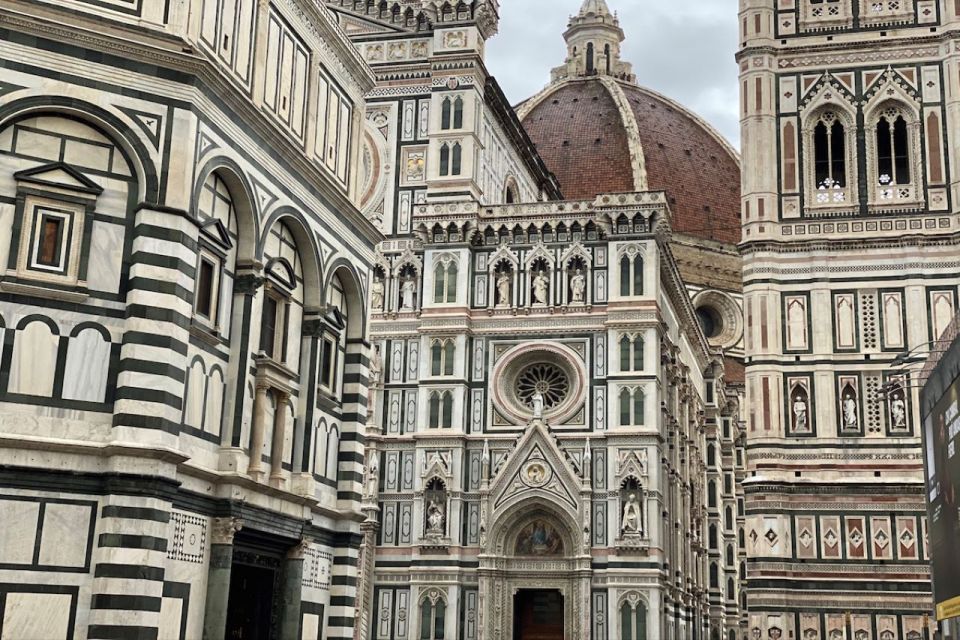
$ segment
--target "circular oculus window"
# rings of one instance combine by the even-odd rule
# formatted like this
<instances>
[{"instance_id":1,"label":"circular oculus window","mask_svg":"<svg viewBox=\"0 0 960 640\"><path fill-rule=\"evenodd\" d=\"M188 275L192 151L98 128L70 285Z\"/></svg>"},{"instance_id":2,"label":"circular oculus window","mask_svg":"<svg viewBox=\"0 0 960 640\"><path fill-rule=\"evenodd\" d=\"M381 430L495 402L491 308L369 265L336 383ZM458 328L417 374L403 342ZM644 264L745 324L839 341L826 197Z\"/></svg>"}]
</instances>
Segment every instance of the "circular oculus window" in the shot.
<instances>
[{"instance_id":1,"label":"circular oculus window","mask_svg":"<svg viewBox=\"0 0 960 640\"><path fill-rule=\"evenodd\" d=\"M526 424L533 416L533 398L538 392L543 398L545 419L556 424L561 424L570 418L583 403L586 384L586 375L582 361L574 351L558 343L539 343L532 345L526 344L515 347L503 355L495 366L492 374L494 403L503 415L516 424Z\"/></svg>"}]
</instances>

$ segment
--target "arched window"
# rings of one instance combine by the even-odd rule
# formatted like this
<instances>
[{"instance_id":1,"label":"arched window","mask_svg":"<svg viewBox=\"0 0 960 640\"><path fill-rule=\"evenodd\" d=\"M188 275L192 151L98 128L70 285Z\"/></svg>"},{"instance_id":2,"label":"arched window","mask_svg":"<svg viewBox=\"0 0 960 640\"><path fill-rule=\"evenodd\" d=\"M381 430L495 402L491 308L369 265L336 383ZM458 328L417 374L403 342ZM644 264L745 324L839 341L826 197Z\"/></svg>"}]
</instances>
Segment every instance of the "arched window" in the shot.
<instances>
[{"instance_id":1,"label":"arched window","mask_svg":"<svg viewBox=\"0 0 960 640\"><path fill-rule=\"evenodd\" d=\"M745 549L745 537L744 530L742 527L738 529L738 547L741 549Z\"/></svg>"},{"instance_id":2,"label":"arched window","mask_svg":"<svg viewBox=\"0 0 960 640\"><path fill-rule=\"evenodd\" d=\"M452 104L449 96L442 99L441 108L441 130L449 130L451 127Z\"/></svg>"},{"instance_id":3,"label":"arched window","mask_svg":"<svg viewBox=\"0 0 960 640\"><path fill-rule=\"evenodd\" d=\"M814 150L815 184L817 189L824 188L838 187L842 188L846 186L846 179L845 132L844 127L833 111L824 111L818 119L814 129Z\"/></svg>"},{"instance_id":4,"label":"arched window","mask_svg":"<svg viewBox=\"0 0 960 640\"><path fill-rule=\"evenodd\" d=\"M458 96L453 100L453 126L455 129L459 129L463 127L463 111L464 103L462 98Z\"/></svg>"},{"instance_id":5,"label":"arched window","mask_svg":"<svg viewBox=\"0 0 960 640\"><path fill-rule=\"evenodd\" d=\"M440 146L440 159L439 176L448 176L450 172L450 148L448 144L445 143Z\"/></svg>"},{"instance_id":6,"label":"arched window","mask_svg":"<svg viewBox=\"0 0 960 640\"><path fill-rule=\"evenodd\" d=\"M711 443L707 447L707 451L706 462L707 466L712 467L716 465L716 450L715 445Z\"/></svg>"},{"instance_id":7,"label":"arched window","mask_svg":"<svg viewBox=\"0 0 960 640\"><path fill-rule=\"evenodd\" d=\"M456 346L454 340L435 340L431 346L431 375L436 376L452 376L454 372L454 367Z\"/></svg>"},{"instance_id":8,"label":"arched window","mask_svg":"<svg viewBox=\"0 0 960 640\"><path fill-rule=\"evenodd\" d=\"M717 526L714 524L709 525L708 548L711 550L718 550L718 533Z\"/></svg>"},{"instance_id":9,"label":"arched window","mask_svg":"<svg viewBox=\"0 0 960 640\"><path fill-rule=\"evenodd\" d=\"M716 483L713 479L708 482L708 508L717 508L717 488Z\"/></svg>"},{"instance_id":10,"label":"arched window","mask_svg":"<svg viewBox=\"0 0 960 640\"><path fill-rule=\"evenodd\" d=\"M727 579L727 583L726 598L729 600L735 600L735 590L734 581L732 577Z\"/></svg>"},{"instance_id":11,"label":"arched window","mask_svg":"<svg viewBox=\"0 0 960 640\"><path fill-rule=\"evenodd\" d=\"M893 185L903 185L911 183L909 144L909 139L907 123L899 109L892 107L882 113L876 126L877 164L877 176L880 186Z\"/></svg>"},{"instance_id":12,"label":"arched window","mask_svg":"<svg viewBox=\"0 0 960 640\"><path fill-rule=\"evenodd\" d=\"M719 577L719 566L714 562L710 564L709 573L709 584L710 588L718 589L720 588Z\"/></svg>"},{"instance_id":13,"label":"arched window","mask_svg":"<svg viewBox=\"0 0 960 640\"><path fill-rule=\"evenodd\" d=\"M444 632L446 613L446 604L442 597L433 592L430 596L424 598L421 604L420 613L421 630L419 635L420 640L443 640L445 637Z\"/></svg>"},{"instance_id":14,"label":"arched window","mask_svg":"<svg viewBox=\"0 0 960 640\"><path fill-rule=\"evenodd\" d=\"M620 608L620 622L621 628L619 637L623 640L647 640L647 610L645 605L637 598L624 600Z\"/></svg>"},{"instance_id":15,"label":"arched window","mask_svg":"<svg viewBox=\"0 0 960 640\"><path fill-rule=\"evenodd\" d=\"M429 427L434 429L439 428L450 428L452 425L453 397L451 391L433 391L430 396L429 405Z\"/></svg>"},{"instance_id":16,"label":"arched window","mask_svg":"<svg viewBox=\"0 0 960 640\"><path fill-rule=\"evenodd\" d=\"M224 273L234 274L235 266L235 249L238 233L236 212L231 194L227 186L217 173L211 172L206 178L199 194L197 206L201 229L195 285L194 316L211 329L226 327L219 317L221 297L221 280ZM49 264L40 255L39 264Z\"/></svg>"},{"instance_id":17,"label":"arched window","mask_svg":"<svg viewBox=\"0 0 960 640\"><path fill-rule=\"evenodd\" d=\"M611 49L609 44L604 45L605 61L605 67L607 75L611 74Z\"/></svg>"},{"instance_id":18,"label":"arched window","mask_svg":"<svg viewBox=\"0 0 960 640\"><path fill-rule=\"evenodd\" d=\"M642 389L638 387L631 388L627 387L622 387L620 393L620 426L641 426L644 424L645 402L645 395Z\"/></svg>"},{"instance_id":19,"label":"arched window","mask_svg":"<svg viewBox=\"0 0 960 640\"><path fill-rule=\"evenodd\" d=\"M505 194L504 198L506 204L513 204L518 202L517 190L515 184L512 179L507 182L505 189Z\"/></svg>"},{"instance_id":20,"label":"arched window","mask_svg":"<svg viewBox=\"0 0 960 640\"><path fill-rule=\"evenodd\" d=\"M634 256L626 255L622 256L620 262L620 294L625 297L634 296L640 296L644 294L643 277L643 259L639 254Z\"/></svg>"},{"instance_id":21,"label":"arched window","mask_svg":"<svg viewBox=\"0 0 960 640\"><path fill-rule=\"evenodd\" d=\"M731 568L735 566L735 561L734 548L732 544L729 544L726 549L726 562L727 566Z\"/></svg>"},{"instance_id":22,"label":"arched window","mask_svg":"<svg viewBox=\"0 0 960 640\"><path fill-rule=\"evenodd\" d=\"M592 42L587 44L586 63L586 72L589 76L595 73L595 52L594 45Z\"/></svg>"},{"instance_id":23,"label":"arched window","mask_svg":"<svg viewBox=\"0 0 960 640\"><path fill-rule=\"evenodd\" d=\"M447 303L455 303L457 295L457 284L458 270L457 263L451 259L438 262L434 271L434 303L440 304Z\"/></svg>"},{"instance_id":24,"label":"arched window","mask_svg":"<svg viewBox=\"0 0 960 640\"><path fill-rule=\"evenodd\" d=\"M461 174L462 164L462 148L460 143L454 143L452 151L451 170L451 174L456 176Z\"/></svg>"},{"instance_id":25,"label":"arched window","mask_svg":"<svg viewBox=\"0 0 960 640\"><path fill-rule=\"evenodd\" d=\"M725 510L724 527L726 531L732 531L734 527L733 509L728 505Z\"/></svg>"}]
</instances>

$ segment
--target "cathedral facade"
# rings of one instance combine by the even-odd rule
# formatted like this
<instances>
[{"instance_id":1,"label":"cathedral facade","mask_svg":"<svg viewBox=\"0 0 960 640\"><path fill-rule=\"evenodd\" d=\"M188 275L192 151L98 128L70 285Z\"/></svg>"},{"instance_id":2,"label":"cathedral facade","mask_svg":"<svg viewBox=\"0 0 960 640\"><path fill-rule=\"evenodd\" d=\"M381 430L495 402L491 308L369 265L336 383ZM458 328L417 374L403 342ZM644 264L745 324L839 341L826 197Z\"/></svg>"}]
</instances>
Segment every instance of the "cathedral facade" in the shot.
<instances>
[{"instance_id":1,"label":"cathedral facade","mask_svg":"<svg viewBox=\"0 0 960 640\"><path fill-rule=\"evenodd\" d=\"M603 0L585 1L564 35L569 52L544 90L513 111L483 64L484 49L497 27L498 3L381 3L343 0L328 3L375 73L378 86L369 95L363 153L363 209L385 232L371 284L371 419L368 430L358 637L380 640L459 638L467 640L537 637L649 640L740 636L743 619L741 580L745 567L741 478L745 467L740 418L742 343L739 256L739 158L701 119L667 98L640 86L619 51L626 34ZM707 194L688 187L695 178L713 186Z\"/></svg>"},{"instance_id":2,"label":"cathedral facade","mask_svg":"<svg viewBox=\"0 0 960 640\"><path fill-rule=\"evenodd\" d=\"M743 0L740 4L742 149L744 168L742 194L748 465L744 486L746 493L749 626L754 637L911 639L923 637L931 600L915 368L953 317L957 306L957 80L956 28L960 20L958 3L839 0Z\"/></svg>"}]
</instances>

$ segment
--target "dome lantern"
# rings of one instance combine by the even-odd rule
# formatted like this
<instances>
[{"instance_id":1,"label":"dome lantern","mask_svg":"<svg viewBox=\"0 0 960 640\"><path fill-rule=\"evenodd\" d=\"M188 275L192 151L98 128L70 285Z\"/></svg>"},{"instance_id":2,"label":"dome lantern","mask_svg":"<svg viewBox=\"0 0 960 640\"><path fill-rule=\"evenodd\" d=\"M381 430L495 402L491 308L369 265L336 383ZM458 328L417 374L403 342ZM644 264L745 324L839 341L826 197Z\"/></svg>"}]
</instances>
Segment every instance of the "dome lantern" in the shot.
<instances>
[{"instance_id":1,"label":"dome lantern","mask_svg":"<svg viewBox=\"0 0 960 640\"><path fill-rule=\"evenodd\" d=\"M569 78L599 75L611 76L624 81L635 82L632 66L620 59L620 47L625 38L617 16L611 12L605 0L585 0L578 14L571 17L564 35L568 50L565 64L552 70L552 80L555 82Z\"/></svg>"}]
</instances>

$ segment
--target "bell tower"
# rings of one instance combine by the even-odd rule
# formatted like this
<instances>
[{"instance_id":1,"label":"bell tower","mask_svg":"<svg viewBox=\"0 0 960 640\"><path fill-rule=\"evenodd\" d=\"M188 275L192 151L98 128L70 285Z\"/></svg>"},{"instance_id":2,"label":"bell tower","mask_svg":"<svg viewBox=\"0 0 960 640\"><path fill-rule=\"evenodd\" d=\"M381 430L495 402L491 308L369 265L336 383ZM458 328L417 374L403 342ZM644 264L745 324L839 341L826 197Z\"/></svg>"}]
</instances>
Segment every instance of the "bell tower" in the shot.
<instances>
[{"instance_id":1,"label":"bell tower","mask_svg":"<svg viewBox=\"0 0 960 640\"><path fill-rule=\"evenodd\" d=\"M620 26L618 17L611 12L605 0L585 0L578 14L571 17L564 36L568 49L568 54L564 64L552 70L552 81L555 82L569 78L602 75L612 76L630 82L636 81L630 64L621 60L620 47L626 36Z\"/></svg>"}]
</instances>

